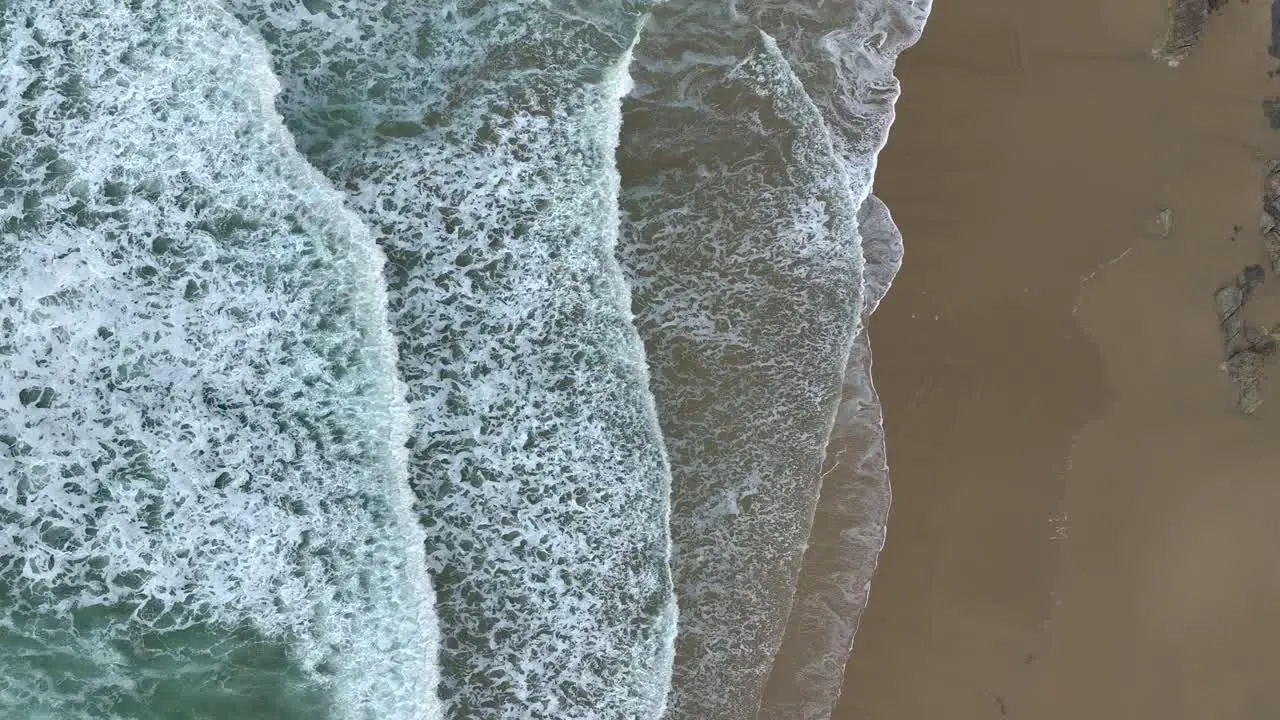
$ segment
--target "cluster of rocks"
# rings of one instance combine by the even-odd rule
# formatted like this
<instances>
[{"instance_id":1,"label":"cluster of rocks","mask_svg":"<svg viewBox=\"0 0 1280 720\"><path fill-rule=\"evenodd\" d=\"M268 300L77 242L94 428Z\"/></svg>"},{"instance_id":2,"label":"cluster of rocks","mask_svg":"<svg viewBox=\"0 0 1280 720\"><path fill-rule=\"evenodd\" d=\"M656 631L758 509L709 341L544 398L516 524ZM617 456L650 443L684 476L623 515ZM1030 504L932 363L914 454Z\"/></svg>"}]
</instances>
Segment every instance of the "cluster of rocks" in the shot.
<instances>
[{"instance_id":1,"label":"cluster of rocks","mask_svg":"<svg viewBox=\"0 0 1280 720\"><path fill-rule=\"evenodd\" d=\"M1178 65L1198 43L1203 32L1209 15L1225 6L1229 0L1168 0L1166 30L1153 51L1153 56L1173 66Z\"/></svg>"},{"instance_id":2,"label":"cluster of rocks","mask_svg":"<svg viewBox=\"0 0 1280 720\"><path fill-rule=\"evenodd\" d=\"M1246 322L1243 317L1243 309L1249 297L1265 280L1265 269L1260 265L1248 265L1231 282L1219 287L1214 295L1223 340L1226 359L1222 367L1237 388L1237 407L1243 414L1252 414L1262 403L1260 383L1265 361L1275 353L1277 346L1275 334L1277 328L1262 328Z\"/></svg>"},{"instance_id":3,"label":"cluster of rocks","mask_svg":"<svg viewBox=\"0 0 1280 720\"><path fill-rule=\"evenodd\" d=\"M1248 265L1231 281L1219 287L1214 295L1226 359L1222 366L1237 389L1237 407L1244 414L1252 414L1263 403L1260 386L1265 362L1280 350L1280 326L1262 327L1246 322L1243 316L1243 309L1252 293L1265 282L1266 272L1263 265ZM1265 168L1263 202L1259 228L1263 238L1263 243L1272 271L1280 274L1280 161L1271 161Z\"/></svg>"},{"instance_id":4,"label":"cluster of rocks","mask_svg":"<svg viewBox=\"0 0 1280 720\"><path fill-rule=\"evenodd\" d=\"M1280 161L1272 160L1264 168L1263 206L1260 217L1259 226L1263 239L1263 245L1273 272L1280 272Z\"/></svg>"},{"instance_id":5,"label":"cluster of rocks","mask_svg":"<svg viewBox=\"0 0 1280 720\"><path fill-rule=\"evenodd\" d=\"M1221 366L1237 389L1237 407L1244 415L1253 414L1262 404L1260 384L1266 362L1280 350L1280 325L1261 327L1245 322L1243 309L1252 293L1265 282L1266 271L1263 265L1247 265L1235 278L1219 287L1214 293L1226 361ZM1168 0L1166 31L1152 52L1155 57L1177 66L1199 42L1210 14L1224 7L1229 0ZM1265 168L1263 198L1260 226L1264 248L1273 273L1280 273L1280 161L1271 161ZM1272 0L1272 41L1268 49L1272 56L1280 59L1280 0ZM1280 129L1280 96L1262 101L1263 114L1273 129ZM1168 236L1172 218L1170 210L1163 210L1152 229L1162 237ZM1270 75L1280 74L1280 70L1273 70Z\"/></svg>"},{"instance_id":6,"label":"cluster of rocks","mask_svg":"<svg viewBox=\"0 0 1280 720\"><path fill-rule=\"evenodd\" d=\"M1209 10L1208 0L1168 0L1168 17L1166 31L1153 50L1153 54L1156 58L1176 66L1188 55L1198 42L1205 26Z\"/></svg>"}]
</instances>

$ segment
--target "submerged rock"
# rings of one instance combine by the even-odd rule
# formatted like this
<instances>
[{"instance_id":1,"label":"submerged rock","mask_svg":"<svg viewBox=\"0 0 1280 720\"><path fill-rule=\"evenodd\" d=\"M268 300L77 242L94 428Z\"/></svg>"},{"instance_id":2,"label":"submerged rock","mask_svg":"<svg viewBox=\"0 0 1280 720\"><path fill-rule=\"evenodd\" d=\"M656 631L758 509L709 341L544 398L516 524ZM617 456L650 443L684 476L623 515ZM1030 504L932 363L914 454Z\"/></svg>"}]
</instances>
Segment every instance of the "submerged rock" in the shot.
<instances>
[{"instance_id":1,"label":"submerged rock","mask_svg":"<svg viewBox=\"0 0 1280 720\"><path fill-rule=\"evenodd\" d=\"M1273 1L1271 11L1271 35L1272 41L1269 46L1269 54L1274 58L1280 58L1280 4Z\"/></svg>"},{"instance_id":2,"label":"submerged rock","mask_svg":"<svg viewBox=\"0 0 1280 720\"><path fill-rule=\"evenodd\" d=\"M1266 354L1255 350L1244 350L1233 355L1221 366L1237 389L1236 405L1242 414L1248 415L1254 413L1263 403L1260 385Z\"/></svg>"},{"instance_id":3,"label":"submerged rock","mask_svg":"<svg viewBox=\"0 0 1280 720\"><path fill-rule=\"evenodd\" d=\"M1262 104L1263 113L1269 123L1271 129L1280 129L1280 98L1272 98L1263 101Z\"/></svg>"},{"instance_id":4,"label":"submerged rock","mask_svg":"<svg viewBox=\"0 0 1280 720\"><path fill-rule=\"evenodd\" d=\"M1260 327L1245 323L1244 338L1249 350L1261 353L1265 356L1269 356L1277 350L1278 346L1276 328Z\"/></svg>"},{"instance_id":5,"label":"submerged rock","mask_svg":"<svg viewBox=\"0 0 1280 720\"><path fill-rule=\"evenodd\" d=\"M1164 208L1158 212L1150 222L1147 230L1149 234L1164 238L1169 237L1172 231L1173 223L1173 211L1169 208Z\"/></svg>"},{"instance_id":6,"label":"submerged rock","mask_svg":"<svg viewBox=\"0 0 1280 720\"><path fill-rule=\"evenodd\" d=\"M1168 0L1168 18L1167 27L1164 35L1153 50L1153 56L1166 62L1171 66L1177 66L1190 52L1198 42L1204 27L1210 7L1210 0Z\"/></svg>"},{"instance_id":7,"label":"submerged rock","mask_svg":"<svg viewBox=\"0 0 1280 720\"><path fill-rule=\"evenodd\" d=\"M1260 220L1260 229L1263 235L1263 244L1273 271L1280 272L1280 226L1277 226L1277 219L1280 219L1280 161L1273 160L1266 164L1264 180L1263 208Z\"/></svg>"},{"instance_id":8,"label":"submerged rock","mask_svg":"<svg viewBox=\"0 0 1280 720\"><path fill-rule=\"evenodd\" d=\"M1219 288L1214 294L1225 351L1229 354L1244 349L1240 346L1243 340L1244 326L1241 310L1245 302L1245 292L1236 282Z\"/></svg>"},{"instance_id":9,"label":"submerged rock","mask_svg":"<svg viewBox=\"0 0 1280 720\"><path fill-rule=\"evenodd\" d=\"M1237 391L1237 407L1244 414L1253 414L1262 403L1260 385L1265 361L1277 351L1277 332L1280 328L1262 328L1246 323L1243 318L1243 308L1250 295L1265 282L1265 270L1261 265L1251 264L1242 269L1233 281L1218 288L1214 295L1227 360L1220 367L1229 376Z\"/></svg>"},{"instance_id":10,"label":"submerged rock","mask_svg":"<svg viewBox=\"0 0 1280 720\"><path fill-rule=\"evenodd\" d=\"M1265 282L1265 270L1261 265L1255 264L1250 264L1243 269L1240 274L1237 281L1246 297L1250 294Z\"/></svg>"}]
</instances>

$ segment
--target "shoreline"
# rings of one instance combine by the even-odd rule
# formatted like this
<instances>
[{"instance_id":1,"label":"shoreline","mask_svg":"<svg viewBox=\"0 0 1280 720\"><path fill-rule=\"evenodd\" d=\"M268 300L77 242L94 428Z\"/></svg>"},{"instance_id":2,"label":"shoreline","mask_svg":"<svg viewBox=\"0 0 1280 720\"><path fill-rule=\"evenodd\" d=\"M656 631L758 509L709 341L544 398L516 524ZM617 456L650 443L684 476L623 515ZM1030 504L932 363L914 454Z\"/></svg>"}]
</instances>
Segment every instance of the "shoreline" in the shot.
<instances>
[{"instance_id":1,"label":"shoreline","mask_svg":"<svg viewBox=\"0 0 1280 720\"><path fill-rule=\"evenodd\" d=\"M1268 129L1260 104L1280 88L1268 75L1269 6L1234 2L1209 17L1199 44L1174 68L1152 58L1151 49L1165 30L1162 0L1125 3L984 0L966 5L936 5L922 41L898 61L903 94L873 190L887 202L905 238L905 264L870 329L884 411L893 497L887 538L848 671L837 719L1199 717L1237 706L1242 714L1280 707L1280 694L1264 689L1280 662L1266 662L1260 640L1278 628L1262 609L1280 597L1263 564L1280 535L1266 511L1277 506L1266 449L1280 422L1280 393L1250 418L1239 417L1225 373L1212 292L1248 263L1266 263L1257 227L1264 161L1280 155L1280 134ZM1270 272L1248 308L1260 324L1280 321L1280 280ZM1150 230L1163 208L1173 210L1168 238ZM1250 671L1227 677L1242 662Z\"/></svg>"}]
</instances>

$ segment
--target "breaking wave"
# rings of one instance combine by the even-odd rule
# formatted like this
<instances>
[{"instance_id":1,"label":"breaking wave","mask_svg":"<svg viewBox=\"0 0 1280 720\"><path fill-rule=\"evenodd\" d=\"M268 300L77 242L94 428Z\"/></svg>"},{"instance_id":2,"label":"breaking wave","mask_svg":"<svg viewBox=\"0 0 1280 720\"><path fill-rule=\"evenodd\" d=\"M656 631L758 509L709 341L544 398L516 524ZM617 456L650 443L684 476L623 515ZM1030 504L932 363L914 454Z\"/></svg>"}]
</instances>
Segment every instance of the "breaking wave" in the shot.
<instances>
[{"instance_id":1,"label":"breaking wave","mask_svg":"<svg viewBox=\"0 0 1280 720\"><path fill-rule=\"evenodd\" d=\"M893 59L920 36L929 1L605 0L0 0L0 448L0 714L32 720L415 720L441 718L829 718L884 533L889 481L865 321L892 281L903 246L886 208L868 193L898 92Z\"/></svg>"}]
</instances>

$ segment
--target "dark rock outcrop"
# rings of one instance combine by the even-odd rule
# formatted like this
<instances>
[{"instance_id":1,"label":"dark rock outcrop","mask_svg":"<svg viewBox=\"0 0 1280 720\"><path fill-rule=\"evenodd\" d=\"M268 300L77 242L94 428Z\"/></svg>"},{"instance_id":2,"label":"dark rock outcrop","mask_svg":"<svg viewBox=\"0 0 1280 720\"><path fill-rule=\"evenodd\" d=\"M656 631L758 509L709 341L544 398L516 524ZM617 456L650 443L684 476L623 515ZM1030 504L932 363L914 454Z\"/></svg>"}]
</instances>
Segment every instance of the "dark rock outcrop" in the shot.
<instances>
[{"instance_id":1,"label":"dark rock outcrop","mask_svg":"<svg viewBox=\"0 0 1280 720\"><path fill-rule=\"evenodd\" d=\"M1175 66L1181 62L1197 44L1204 28L1210 8L1210 0L1168 0L1168 24L1165 33L1153 51L1155 57Z\"/></svg>"}]
</instances>

